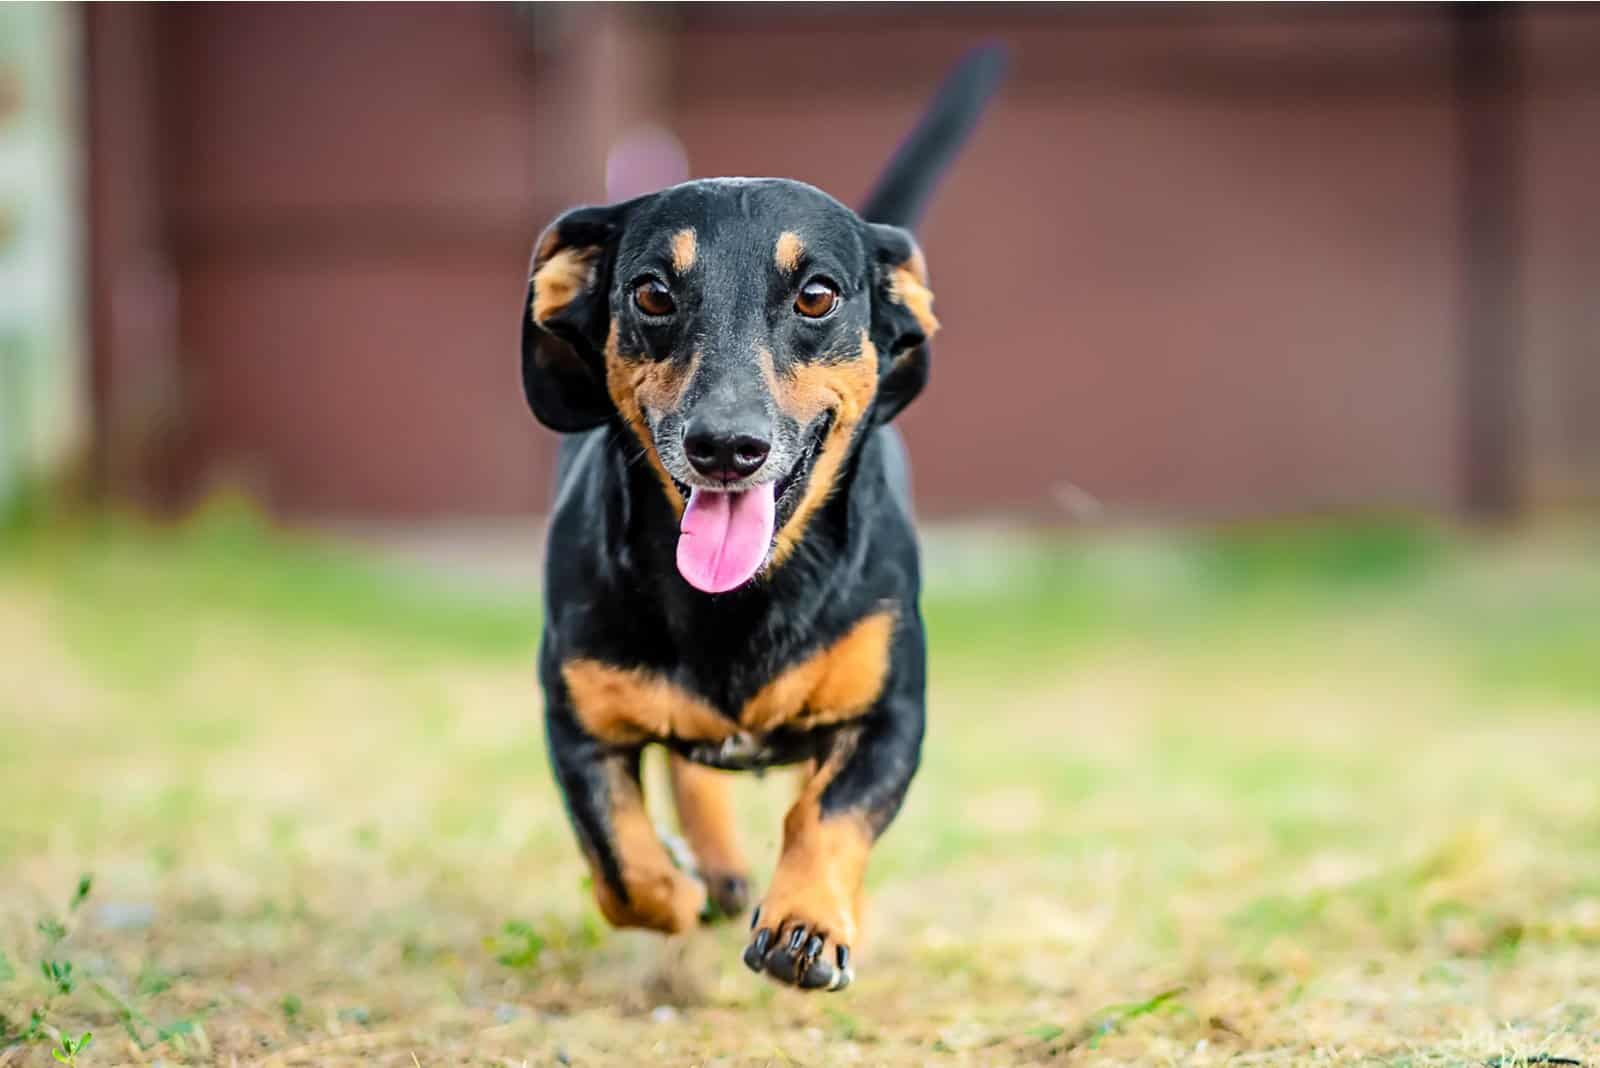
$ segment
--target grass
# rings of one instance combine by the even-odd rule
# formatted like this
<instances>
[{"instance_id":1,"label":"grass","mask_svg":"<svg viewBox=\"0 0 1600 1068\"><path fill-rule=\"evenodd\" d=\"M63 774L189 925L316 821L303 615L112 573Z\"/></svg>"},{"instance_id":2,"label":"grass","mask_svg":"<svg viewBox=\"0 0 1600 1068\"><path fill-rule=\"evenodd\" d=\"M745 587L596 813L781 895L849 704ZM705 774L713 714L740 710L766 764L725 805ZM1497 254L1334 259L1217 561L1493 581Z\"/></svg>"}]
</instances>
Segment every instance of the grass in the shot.
<instances>
[{"instance_id":1,"label":"grass","mask_svg":"<svg viewBox=\"0 0 1600 1068\"><path fill-rule=\"evenodd\" d=\"M676 943L607 929L597 916L545 766L532 670L536 598L442 589L336 550L267 533L249 514L223 509L171 531L122 522L32 525L0 542L0 1066L18 1064L1295 1064L1447 1065L1600 1064L1600 535L1587 526L1483 540L1396 523L992 544L936 538L925 605L933 649L929 746L910 802L873 857L869 935L851 991L824 999L764 986L736 962L742 931L725 926ZM759 876L769 872L790 777L780 773L740 785Z\"/></svg>"}]
</instances>

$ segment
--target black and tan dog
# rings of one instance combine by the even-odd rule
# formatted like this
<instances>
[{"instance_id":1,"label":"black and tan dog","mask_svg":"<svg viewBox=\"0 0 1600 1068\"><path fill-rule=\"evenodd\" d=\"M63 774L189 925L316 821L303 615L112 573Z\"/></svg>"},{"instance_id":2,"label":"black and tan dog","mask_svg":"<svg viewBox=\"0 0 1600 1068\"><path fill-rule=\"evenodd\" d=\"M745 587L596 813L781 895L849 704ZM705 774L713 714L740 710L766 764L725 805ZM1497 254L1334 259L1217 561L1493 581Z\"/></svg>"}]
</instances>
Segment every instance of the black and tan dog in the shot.
<instances>
[{"instance_id":1,"label":"black and tan dog","mask_svg":"<svg viewBox=\"0 0 1600 1068\"><path fill-rule=\"evenodd\" d=\"M546 569L546 613L540 661L550 755L604 915L612 924L679 933L709 915L741 912L749 890L723 770L803 763L807 778L785 820L782 850L772 884L755 912L745 963L779 981L806 989L838 989L850 983L867 852L895 815L917 768L924 727L924 640L906 458L889 421L924 388L935 321L924 260L908 229L999 78L1000 54L985 49L960 64L859 215L817 189L791 180L703 179L617 205L570 210L546 229L536 245L524 322L522 365L527 400L542 423L563 433ZM640 783L641 748L654 742L668 747L677 814L695 860L691 870L675 863L647 818Z\"/></svg>"}]
</instances>

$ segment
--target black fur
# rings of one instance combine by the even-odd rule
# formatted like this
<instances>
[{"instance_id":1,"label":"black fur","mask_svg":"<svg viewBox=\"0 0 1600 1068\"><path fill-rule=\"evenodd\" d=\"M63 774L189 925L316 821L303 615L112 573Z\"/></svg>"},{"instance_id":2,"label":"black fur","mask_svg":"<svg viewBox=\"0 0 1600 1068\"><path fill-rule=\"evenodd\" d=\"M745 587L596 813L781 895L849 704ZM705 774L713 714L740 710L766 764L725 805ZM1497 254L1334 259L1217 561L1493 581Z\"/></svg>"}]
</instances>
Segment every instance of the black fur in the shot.
<instances>
[{"instance_id":1,"label":"black fur","mask_svg":"<svg viewBox=\"0 0 1600 1068\"><path fill-rule=\"evenodd\" d=\"M894 818L918 764L924 725L924 634L918 607L920 575L905 457L889 420L922 389L928 367L924 325L893 295L890 271L920 256L911 235L892 223L910 223L995 84L999 60L992 50L968 59L947 82L929 116L897 156L863 218L816 189L783 179L697 181L611 207L575 209L554 222L536 248L534 270L565 251L577 256L587 283L578 295L535 324L533 292L524 308L523 377L530 406L543 423L564 433L547 551L544 630L539 659L551 758L576 834L614 892L626 895L608 822L608 762L620 761L636 777L639 750L609 746L586 733L575 714L561 666L579 657L666 678L730 717L779 672L837 641L864 617L889 608L895 616L887 682L871 711L847 725L808 732L779 730L734 753L672 737L653 739L701 763L747 769L823 757L846 738L853 751L821 797L823 815L858 810L877 834ZM837 415L826 413L805 424L778 406L755 355L767 353L777 376L849 359L865 335L878 350L878 385L833 481L833 491L810 517L791 556L734 591L712 596L689 586L674 564L679 521L646 448L653 447L679 486L688 477L679 442L690 414L764 419L774 435L772 464L780 466L778 529L792 517L818 467L816 449ZM606 383L609 338L633 359L675 368L686 384L678 405L649 415L649 444L622 418ZM793 313L796 289L809 277L823 277L841 292L837 313L817 321ZM644 314L633 297L643 279L670 289L677 307L669 320ZM785 230L805 236L804 256L792 277L773 267L774 239ZM700 246L694 267L680 273L670 260L671 237L692 228Z\"/></svg>"}]
</instances>

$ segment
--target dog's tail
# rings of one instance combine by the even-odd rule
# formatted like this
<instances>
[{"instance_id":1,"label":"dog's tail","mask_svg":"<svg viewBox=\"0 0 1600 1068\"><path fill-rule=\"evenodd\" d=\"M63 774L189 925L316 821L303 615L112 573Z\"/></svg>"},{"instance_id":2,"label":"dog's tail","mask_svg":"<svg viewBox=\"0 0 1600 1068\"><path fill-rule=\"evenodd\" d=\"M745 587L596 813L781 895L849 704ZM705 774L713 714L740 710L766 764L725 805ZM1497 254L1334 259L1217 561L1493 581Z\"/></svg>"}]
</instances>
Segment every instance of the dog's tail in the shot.
<instances>
[{"instance_id":1,"label":"dog's tail","mask_svg":"<svg viewBox=\"0 0 1600 1068\"><path fill-rule=\"evenodd\" d=\"M1005 68L1008 51L1002 44L988 44L970 51L948 75L922 119L898 149L859 213L865 220L910 228L916 225L940 177L975 126L987 102L998 87Z\"/></svg>"}]
</instances>

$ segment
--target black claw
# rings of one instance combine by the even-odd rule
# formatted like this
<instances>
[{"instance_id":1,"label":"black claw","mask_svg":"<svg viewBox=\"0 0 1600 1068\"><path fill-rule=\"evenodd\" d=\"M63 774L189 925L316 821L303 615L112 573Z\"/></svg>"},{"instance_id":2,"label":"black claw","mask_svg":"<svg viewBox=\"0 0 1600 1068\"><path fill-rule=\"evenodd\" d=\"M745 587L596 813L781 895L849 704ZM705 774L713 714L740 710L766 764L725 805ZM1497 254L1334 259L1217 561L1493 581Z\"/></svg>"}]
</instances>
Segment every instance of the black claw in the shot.
<instances>
[{"instance_id":1,"label":"black claw","mask_svg":"<svg viewBox=\"0 0 1600 1068\"><path fill-rule=\"evenodd\" d=\"M805 941L806 935L806 928L803 924L794 928L789 939L788 946L788 950L794 954L798 954Z\"/></svg>"},{"instance_id":2,"label":"black claw","mask_svg":"<svg viewBox=\"0 0 1600 1068\"><path fill-rule=\"evenodd\" d=\"M765 970L768 975L784 983L793 985L798 982L799 972L797 956L784 945L775 948L765 961Z\"/></svg>"},{"instance_id":3,"label":"black claw","mask_svg":"<svg viewBox=\"0 0 1600 1068\"><path fill-rule=\"evenodd\" d=\"M750 929L754 930L758 924L761 914L761 909L759 905L753 911L750 922Z\"/></svg>"},{"instance_id":4,"label":"black claw","mask_svg":"<svg viewBox=\"0 0 1600 1068\"><path fill-rule=\"evenodd\" d=\"M801 974L799 985L802 989L814 990L828 988L834 979L834 969L827 961L818 959L812 962Z\"/></svg>"},{"instance_id":5,"label":"black claw","mask_svg":"<svg viewBox=\"0 0 1600 1068\"><path fill-rule=\"evenodd\" d=\"M837 947L836 951L837 967L842 972L848 972L849 968L849 959L850 955L848 947L842 944Z\"/></svg>"},{"instance_id":6,"label":"black claw","mask_svg":"<svg viewBox=\"0 0 1600 1068\"><path fill-rule=\"evenodd\" d=\"M768 929L762 929L756 935L743 954L744 962L750 970L759 973L763 968L763 963L772 940L772 931Z\"/></svg>"},{"instance_id":7,"label":"black claw","mask_svg":"<svg viewBox=\"0 0 1600 1068\"><path fill-rule=\"evenodd\" d=\"M813 935L807 944L804 955L804 960L815 963L821 955L824 945L824 939L819 935Z\"/></svg>"}]
</instances>

